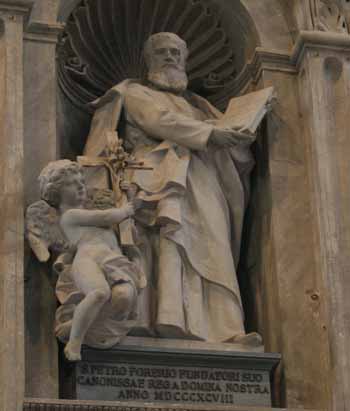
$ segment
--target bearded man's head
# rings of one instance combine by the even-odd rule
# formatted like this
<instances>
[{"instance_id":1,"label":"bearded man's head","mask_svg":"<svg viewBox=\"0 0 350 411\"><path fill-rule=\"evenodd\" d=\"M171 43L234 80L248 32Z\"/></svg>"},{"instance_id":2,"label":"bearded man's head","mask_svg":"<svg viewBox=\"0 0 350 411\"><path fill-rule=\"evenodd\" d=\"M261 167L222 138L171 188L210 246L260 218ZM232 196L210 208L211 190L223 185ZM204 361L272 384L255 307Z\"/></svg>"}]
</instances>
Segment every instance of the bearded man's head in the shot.
<instances>
[{"instance_id":1,"label":"bearded man's head","mask_svg":"<svg viewBox=\"0 0 350 411\"><path fill-rule=\"evenodd\" d=\"M147 78L150 83L159 89L167 91L172 91L178 93L185 91L188 84L188 78L185 71L187 56L188 58L188 49L186 43L180 37L173 33L162 32L153 35L149 37L145 44L144 53L145 58L148 69L148 73Z\"/></svg>"}]
</instances>

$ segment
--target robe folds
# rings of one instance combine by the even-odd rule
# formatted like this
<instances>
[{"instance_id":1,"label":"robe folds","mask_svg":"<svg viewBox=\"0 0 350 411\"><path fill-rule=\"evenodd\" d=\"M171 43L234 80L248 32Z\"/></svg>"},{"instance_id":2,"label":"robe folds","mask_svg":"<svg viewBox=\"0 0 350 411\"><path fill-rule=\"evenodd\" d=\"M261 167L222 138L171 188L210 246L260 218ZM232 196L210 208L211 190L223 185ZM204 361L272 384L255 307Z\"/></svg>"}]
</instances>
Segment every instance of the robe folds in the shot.
<instances>
[{"instance_id":1,"label":"robe folds","mask_svg":"<svg viewBox=\"0 0 350 411\"><path fill-rule=\"evenodd\" d=\"M249 176L254 164L249 147L215 148L207 144L214 127L210 120L219 118L222 114L206 100L190 92L179 95L157 89L134 80L127 80L110 90L101 98L93 103L95 112L83 155L94 157L103 155L107 143L108 133L117 130L126 147L138 160L143 161L154 169L133 171L128 178L139 186L138 196L142 201L143 207L137 211L135 218L142 234L143 242L144 264L150 286L153 290L140 304L141 323L143 317L144 325L162 337L179 338L191 338L215 342L231 341L235 335L244 333L242 306L236 273L240 252L243 218L249 195ZM96 172L87 183L102 187L105 183L102 172Z\"/></svg>"}]
</instances>

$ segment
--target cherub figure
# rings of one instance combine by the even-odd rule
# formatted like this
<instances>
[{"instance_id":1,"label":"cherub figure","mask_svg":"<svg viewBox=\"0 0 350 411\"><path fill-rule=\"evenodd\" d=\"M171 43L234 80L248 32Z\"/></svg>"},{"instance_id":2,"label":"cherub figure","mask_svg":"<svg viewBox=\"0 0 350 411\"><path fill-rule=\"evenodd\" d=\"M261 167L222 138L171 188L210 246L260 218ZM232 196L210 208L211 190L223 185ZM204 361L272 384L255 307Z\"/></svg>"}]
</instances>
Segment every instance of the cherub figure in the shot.
<instances>
[{"instance_id":1,"label":"cherub figure","mask_svg":"<svg viewBox=\"0 0 350 411\"><path fill-rule=\"evenodd\" d=\"M90 328L108 306L108 316L115 316L121 326L116 330L117 340L128 333L133 323L129 318L135 309L139 289L145 286L142 274L137 265L122 254L113 227L134 214L135 208L133 204L129 203L123 207L100 210L86 208L87 192L81 167L75 162L67 160L60 160L51 163L42 171L39 178L42 201L34 204L27 210L27 235L33 250L41 262L49 259L49 249L57 249L62 252L55 264L59 271L64 271L69 264L69 275L81 297L79 303L75 305L72 319L56 330L62 340L66 332L70 336L65 348L65 355L69 361L79 361L81 357L81 347ZM110 321L107 327L113 328Z\"/></svg>"}]
</instances>

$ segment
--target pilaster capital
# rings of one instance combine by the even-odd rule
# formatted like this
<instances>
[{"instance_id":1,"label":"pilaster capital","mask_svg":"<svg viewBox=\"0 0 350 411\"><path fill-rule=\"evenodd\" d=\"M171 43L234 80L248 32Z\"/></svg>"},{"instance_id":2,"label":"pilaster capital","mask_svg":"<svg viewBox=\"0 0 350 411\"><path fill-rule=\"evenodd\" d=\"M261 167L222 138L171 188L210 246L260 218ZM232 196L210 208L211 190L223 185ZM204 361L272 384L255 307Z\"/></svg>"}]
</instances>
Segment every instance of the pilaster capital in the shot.
<instances>
[{"instance_id":1,"label":"pilaster capital","mask_svg":"<svg viewBox=\"0 0 350 411\"><path fill-rule=\"evenodd\" d=\"M31 41L42 43L57 43L59 35L63 32L64 28L64 24L60 23L47 23L49 22L34 20L36 21L30 21L25 30L24 40Z\"/></svg>"},{"instance_id":2,"label":"pilaster capital","mask_svg":"<svg viewBox=\"0 0 350 411\"><path fill-rule=\"evenodd\" d=\"M0 0L0 17L4 17L4 20L14 21L22 22L26 23L29 19L30 14L34 4L34 0Z\"/></svg>"},{"instance_id":3,"label":"pilaster capital","mask_svg":"<svg viewBox=\"0 0 350 411\"><path fill-rule=\"evenodd\" d=\"M291 60L297 69L299 69L304 57L307 50L320 51L326 51L324 50L343 52L350 53L350 35L341 33L330 32L316 31L301 31L298 37L292 52Z\"/></svg>"},{"instance_id":4,"label":"pilaster capital","mask_svg":"<svg viewBox=\"0 0 350 411\"><path fill-rule=\"evenodd\" d=\"M34 0L0 0L0 12L14 13L16 14L29 15L33 6L34 2Z\"/></svg>"}]
</instances>

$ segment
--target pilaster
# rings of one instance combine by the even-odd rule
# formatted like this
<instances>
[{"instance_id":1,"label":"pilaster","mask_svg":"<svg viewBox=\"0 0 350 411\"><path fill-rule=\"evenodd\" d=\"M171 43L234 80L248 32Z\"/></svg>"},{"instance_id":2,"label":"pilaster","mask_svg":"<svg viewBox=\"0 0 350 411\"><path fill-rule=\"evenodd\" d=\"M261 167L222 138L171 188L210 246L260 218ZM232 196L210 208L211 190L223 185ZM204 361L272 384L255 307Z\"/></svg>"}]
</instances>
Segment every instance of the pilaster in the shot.
<instances>
[{"instance_id":1,"label":"pilaster","mask_svg":"<svg viewBox=\"0 0 350 411\"><path fill-rule=\"evenodd\" d=\"M245 258L246 271L255 293L252 310L257 326L262 330L267 350L281 352L284 360L284 369L281 376L281 404L290 407L320 408L330 410L346 410L350 397L350 354L348 348L350 336L350 283L348 274L350 270L349 252L350 248L350 139L349 124L350 102L350 35L344 34L302 30L291 53L283 56L270 50L258 51L251 64L252 80L260 87L274 86L278 100L268 120L266 133L257 143L257 166L249 215L251 226L247 235L248 254Z\"/></svg>"},{"instance_id":2,"label":"pilaster","mask_svg":"<svg viewBox=\"0 0 350 411\"><path fill-rule=\"evenodd\" d=\"M245 274L249 279L253 297L248 301L252 308L252 318L256 320L251 329L257 328L262 332L266 349L273 352L281 352L284 361L279 383L280 391L276 393L280 405L290 408L323 408L328 400L327 384L328 374L328 366L324 360L327 356L327 344L322 327L323 321L323 313L318 301L319 279L317 260L314 254L315 244L313 233L311 183L309 176L309 166L308 149L303 133L299 101L297 69L290 55L265 50L255 59L254 80L259 88L273 86L277 97L273 112L268 118L266 128L258 140L255 149L257 164L253 180L251 204L248 214L246 242L248 251L245 257Z\"/></svg>"},{"instance_id":3,"label":"pilaster","mask_svg":"<svg viewBox=\"0 0 350 411\"><path fill-rule=\"evenodd\" d=\"M330 394L330 410L346 410L350 399L350 353L348 348L350 335L350 282L349 278L350 266L349 252L350 248L350 137L349 125L350 105L350 36L343 34L316 32L301 32L292 57L299 68L298 78L300 94L301 110L304 128L304 136L309 148L309 162L313 201L316 248L314 252L319 264L319 274L321 286L318 292L318 304L323 305L325 309L325 320L323 326L328 343L328 358L330 370L327 381Z\"/></svg>"},{"instance_id":4,"label":"pilaster","mask_svg":"<svg viewBox=\"0 0 350 411\"><path fill-rule=\"evenodd\" d=\"M40 2L41 14L34 13L27 27L24 39L24 60L25 64L24 77L24 134L25 174L24 178L25 188L25 202L26 206L39 199L37 179L41 169L49 162L58 159L60 150L56 130L57 113L56 104L57 95L56 62L56 46L59 35L63 29L63 25L50 20L36 20L43 16L48 18L45 8L45 2ZM26 349L26 395L39 398L57 398L59 378L58 365L58 347L53 328L56 307L55 286L55 280L52 276L49 267L38 263L30 251L26 250L26 261L25 274L26 278L25 297ZM46 6L52 7L52 2Z\"/></svg>"},{"instance_id":5,"label":"pilaster","mask_svg":"<svg viewBox=\"0 0 350 411\"><path fill-rule=\"evenodd\" d=\"M32 1L22 0L0 0L0 120L0 139L1 143L0 158L1 169L0 178L0 219L1 223L0 248L0 336L1 343L0 356L0 409L8 411L22 411L24 394L24 326L23 315L24 311L23 294L24 273L23 266L23 217L24 213L23 198L24 187L23 182L23 23L27 18L31 9Z\"/></svg>"}]
</instances>

